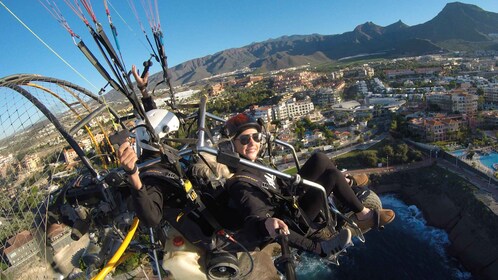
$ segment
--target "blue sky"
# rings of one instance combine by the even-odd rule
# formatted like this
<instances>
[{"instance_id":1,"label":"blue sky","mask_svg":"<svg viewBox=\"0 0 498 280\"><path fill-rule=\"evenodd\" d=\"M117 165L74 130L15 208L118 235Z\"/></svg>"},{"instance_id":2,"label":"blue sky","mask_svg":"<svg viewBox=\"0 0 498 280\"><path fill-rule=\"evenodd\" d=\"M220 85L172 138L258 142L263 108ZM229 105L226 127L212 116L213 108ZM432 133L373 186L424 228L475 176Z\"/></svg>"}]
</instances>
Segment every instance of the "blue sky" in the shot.
<instances>
[{"instance_id":1,"label":"blue sky","mask_svg":"<svg viewBox=\"0 0 498 280\"><path fill-rule=\"evenodd\" d=\"M381 26L385 26L400 20L409 25L424 23L437 15L449 1L431 0L298 0L158 0L161 23L165 35L164 39L170 67L191 59L215 53L225 49L244 46L248 44L286 35L300 35L316 33L325 35L338 34L353 30L357 25L370 21ZM0 31L2 39L0 45L0 77L21 73L33 73L67 80L95 91L93 86L80 77L49 50L12 16L4 7L0 4ZM57 22L37 0L0 0L7 7L52 48L88 80L99 88L105 85L104 81L74 44L69 34ZM120 14L111 8L112 19L118 30L118 38L127 68L134 64L140 64L148 58L150 51L145 47L146 41L135 17L126 0L108 0ZM99 52L82 21L69 10L62 0L54 0L62 11L71 28L77 33L97 56ZM498 1L494 0L464 1L464 3L477 5L485 10L498 13ZM93 0L92 4L98 18L111 38L102 2ZM135 0L135 4L147 31L150 31L139 0ZM157 62L151 72L160 71ZM120 15L126 20L126 24L121 20Z\"/></svg>"}]
</instances>

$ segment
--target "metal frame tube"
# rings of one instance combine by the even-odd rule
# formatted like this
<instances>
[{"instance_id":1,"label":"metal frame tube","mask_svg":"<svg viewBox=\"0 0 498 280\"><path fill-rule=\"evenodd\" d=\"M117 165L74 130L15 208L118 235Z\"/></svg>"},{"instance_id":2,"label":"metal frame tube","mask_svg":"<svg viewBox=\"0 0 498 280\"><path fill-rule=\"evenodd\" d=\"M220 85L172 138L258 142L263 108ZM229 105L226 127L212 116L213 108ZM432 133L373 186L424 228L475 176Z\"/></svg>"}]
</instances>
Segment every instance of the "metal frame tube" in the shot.
<instances>
[{"instance_id":1,"label":"metal frame tube","mask_svg":"<svg viewBox=\"0 0 498 280\"><path fill-rule=\"evenodd\" d=\"M200 152L204 152L216 156L218 155L218 150L206 146L204 137L205 133L206 117L209 117L215 120L224 122L225 120L212 114L206 112L207 95L201 95L198 113L198 137L195 152ZM267 167L258 163L241 158L239 160L239 164L256 169L274 175L279 178L287 180L293 180L295 177L272 168ZM328 209L327 196L325 188L321 185L305 179L301 179L301 183L306 186L319 190L323 196L323 209ZM288 147L293 151L293 155L299 168L299 164L295 150L290 144L279 140L275 140L277 144L279 144ZM186 149L178 153L182 156L191 155L194 151L191 149ZM331 219L329 210L325 213L328 222Z\"/></svg>"}]
</instances>

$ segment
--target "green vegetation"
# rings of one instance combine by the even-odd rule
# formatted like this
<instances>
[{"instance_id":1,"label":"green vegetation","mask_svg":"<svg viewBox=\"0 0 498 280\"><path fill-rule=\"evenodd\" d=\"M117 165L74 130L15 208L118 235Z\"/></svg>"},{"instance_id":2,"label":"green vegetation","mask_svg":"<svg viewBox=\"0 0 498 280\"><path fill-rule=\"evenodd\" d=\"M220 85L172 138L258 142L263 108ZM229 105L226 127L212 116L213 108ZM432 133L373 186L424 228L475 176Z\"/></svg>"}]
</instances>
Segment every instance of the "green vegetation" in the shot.
<instances>
[{"instance_id":1,"label":"green vegetation","mask_svg":"<svg viewBox=\"0 0 498 280\"><path fill-rule=\"evenodd\" d=\"M353 58L349 60L337 61L324 63L316 66L315 69L316 72L326 72L324 73L330 72L337 71L341 70L345 68L361 67L365 64L371 64L380 63L386 61L386 59L382 58L370 58L366 59L363 57L361 58Z\"/></svg>"},{"instance_id":2,"label":"green vegetation","mask_svg":"<svg viewBox=\"0 0 498 280\"><path fill-rule=\"evenodd\" d=\"M307 130L310 131L318 130L322 132L325 138L325 143L318 143L321 144L333 144L334 141L338 139L338 137L330 130L324 125L316 123L311 122L308 118L303 118L305 119L300 120L295 123L295 134L296 132L298 138L300 139L304 138L304 135Z\"/></svg>"},{"instance_id":3,"label":"green vegetation","mask_svg":"<svg viewBox=\"0 0 498 280\"><path fill-rule=\"evenodd\" d=\"M264 105L274 104L278 103L279 97L278 98L267 82L261 82L249 88L228 88L223 95L223 98L217 98L212 102L208 104L207 111L217 115L221 115L235 112L239 112L251 105L257 104Z\"/></svg>"},{"instance_id":4,"label":"green vegetation","mask_svg":"<svg viewBox=\"0 0 498 280\"><path fill-rule=\"evenodd\" d=\"M120 274L129 272L133 270L139 266L141 261L141 254L137 253L130 254L132 255L127 256L125 260L117 266L114 275L118 275Z\"/></svg>"},{"instance_id":5,"label":"green vegetation","mask_svg":"<svg viewBox=\"0 0 498 280\"><path fill-rule=\"evenodd\" d=\"M367 150L361 151L357 150L334 158L336 163L340 168L355 169L377 167L380 162L383 166L408 163L422 160L422 154L420 151L411 149L405 144L400 142L384 140Z\"/></svg>"}]
</instances>

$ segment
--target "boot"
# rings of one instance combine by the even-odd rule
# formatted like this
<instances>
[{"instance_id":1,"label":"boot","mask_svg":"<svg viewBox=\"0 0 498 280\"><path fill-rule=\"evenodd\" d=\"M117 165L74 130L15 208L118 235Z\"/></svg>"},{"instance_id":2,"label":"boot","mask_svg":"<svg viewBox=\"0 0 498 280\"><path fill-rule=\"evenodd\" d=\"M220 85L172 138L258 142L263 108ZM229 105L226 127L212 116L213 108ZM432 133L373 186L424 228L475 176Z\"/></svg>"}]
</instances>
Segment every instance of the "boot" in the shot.
<instances>
[{"instance_id":1,"label":"boot","mask_svg":"<svg viewBox=\"0 0 498 280\"><path fill-rule=\"evenodd\" d=\"M352 216L352 219L358 226L362 231L364 233L375 227L375 228L379 229L383 229L385 225L390 223L394 220L395 216L395 211L388 209L371 209L370 216L362 220L358 220L357 216L355 215Z\"/></svg>"},{"instance_id":2,"label":"boot","mask_svg":"<svg viewBox=\"0 0 498 280\"><path fill-rule=\"evenodd\" d=\"M358 174L352 175L353 180L355 181L357 186L362 187L367 186L369 182L369 179L367 174L361 173L363 174Z\"/></svg>"},{"instance_id":3,"label":"boot","mask_svg":"<svg viewBox=\"0 0 498 280\"><path fill-rule=\"evenodd\" d=\"M328 259L329 258L335 255L339 254L348 247L352 245L352 240L351 242L352 235L351 231L349 229L345 228L344 228L336 235L329 240L320 242L321 250L323 255L326 255Z\"/></svg>"},{"instance_id":4,"label":"boot","mask_svg":"<svg viewBox=\"0 0 498 280\"><path fill-rule=\"evenodd\" d=\"M346 179L348 180L348 184L352 187L358 186L359 187L364 187L368 185L369 183L369 179L367 174L361 173L362 174L357 174L353 175L349 174L346 175Z\"/></svg>"}]
</instances>

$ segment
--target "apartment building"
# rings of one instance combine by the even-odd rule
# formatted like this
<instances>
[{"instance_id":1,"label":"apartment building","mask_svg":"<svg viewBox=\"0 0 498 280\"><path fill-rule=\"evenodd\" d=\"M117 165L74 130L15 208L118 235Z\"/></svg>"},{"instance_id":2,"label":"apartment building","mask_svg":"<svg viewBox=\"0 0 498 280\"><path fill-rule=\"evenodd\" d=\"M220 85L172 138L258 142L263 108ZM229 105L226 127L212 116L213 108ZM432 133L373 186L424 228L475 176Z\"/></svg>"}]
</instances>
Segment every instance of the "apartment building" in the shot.
<instances>
[{"instance_id":1,"label":"apartment building","mask_svg":"<svg viewBox=\"0 0 498 280\"><path fill-rule=\"evenodd\" d=\"M492 84L482 88L484 93L484 99L485 107L489 108L498 109L498 84Z\"/></svg>"},{"instance_id":2,"label":"apartment building","mask_svg":"<svg viewBox=\"0 0 498 280\"><path fill-rule=\"evenodd\" d=\"M341 98L338 92L337 93L334 89L328 88L322 88L319 90L314 95L313 93L312 100L313 104L315 104L319 106L322 106L333 105L341 102Z\"/></svg>"},{"instance_id":3,"label":"apartment building","mask_svg":"<svg viewBox=\"0 0 498 280\"><path fill-rule=\"evenodd\" d=\"M69 164L73 163L79 159L79 158L75 150L71 148L67 149L64 149L63 154L65 162Z\"/></svg>"},{"instance_id":4,"label":"apartment building","mask_svg":"<svg viewBox=\"0 0 498 280\"><path fill-rule=\"evenodd\" d=\"M37 170L40 166L41 162L41 160L39 156L35 154L30 154L32 155L26 155L23 160L22 166L29 172Z\"/></svg>"},{"instance_id":5,"label":"apartment building","mask_svg":"<svg viewBox=\"0 0 498 280\"><path fill-rule=\"evenodd\" d=\"M460 130L464 125L463 120L446 117L438 117L436 118L416 118L409 121L409 127L410 131L419 136L428 142L447 141L456 140Z\"/></svg>"},{"instance_id":6,"label":"apartment building","mask_svg":"<svg viewBox=\"0 0 498 280\"><path fill-rule=\"evenodd\" d=\"M434 104L439 106L443 111L452 113L457 112L462 113L460 114L474 115L477 113L478 103L478 96L473 94L468 93L460 90L457 90L446 93L431 93L426 96L428 104Z\"/></svg>"},{"instance_id":7,"label":"apartment building","mask_svg":"<svg viewBox=\"0 0 498 280\"><path fill-rule=\"evenodd\" d=\"M70 236L71 234L71 228L63 224L51 224L48 229L47 232L47 240L48 244L53 250L54 255L66 246L72 243L73 241Z\"/></svg>"},{"instance_id":8,"label":"apartment building","mask_svg":"<svg viewBox=\"0 0 498 280\"><path fill-rule=\"evenodd\" d=\"M284 101L272 107L273 113L273 118L276 120L284 120L289 119L300 118L305 116L310 113L314 110L314 106L310 99L302 101L298 101L294 98Z\"/></svg>"},{"instance_id":9,"label":"apartment building","mask_svg":"<svg viewBox=\"0 0 498 280\"><path fill-rule=\"evenodd\" d=\"M4 261L12 267L15 267L29 263L29 260L36 258L40 250L35 238L33 236L28 230L24 230L13 237L7 240L5 247L1 249L1 254Z\"/></svg>"},{"instance_id":10,"label":"apartment building","mask_svg":"<svg viewBox=\"0 0 498 280\"><path fill-rule=\"evenodd\" d=\"M260 118L266 122L268 123L272 122L273 118L273 111L271 106L263 106L261 107L257 105L251 106L249 112L255 119L259 119Z\"/></svg>"}]
</instances>

